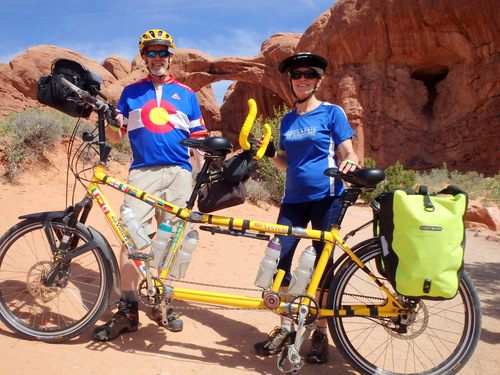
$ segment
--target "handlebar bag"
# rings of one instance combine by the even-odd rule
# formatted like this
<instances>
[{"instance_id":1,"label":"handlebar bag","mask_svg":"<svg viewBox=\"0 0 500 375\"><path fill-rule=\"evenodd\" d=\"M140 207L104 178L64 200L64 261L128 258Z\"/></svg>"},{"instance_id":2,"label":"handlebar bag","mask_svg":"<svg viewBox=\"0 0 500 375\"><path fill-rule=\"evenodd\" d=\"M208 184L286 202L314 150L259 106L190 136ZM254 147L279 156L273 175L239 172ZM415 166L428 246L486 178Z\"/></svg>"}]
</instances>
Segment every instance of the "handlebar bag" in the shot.
<instances>
[{"instance_id":1,"label":"handlebar bag","mask_svg":"<svg viewBox=\"0 0 500 375\"><path fill-rule=\"evenodd\" d=\"M253 160L253 150L248 150L240 153L230 158L223 163L222 169L224 180L232 182L246 181L250 178L251 172L259 168L259 164Z\"/></svg>"},{"instance_id":2,"label":"handlebar bag","mask_svg":"<svg viewBox=\"0 0 500 375\"><path fill-rule=\"evenodd\" d=\"M63 85L57 77L58 75L62 75L69 81L93 96L99 93L100 87L103 81L100 77L78 62L72 60L59 58L52 61L52 71L50 75L43 76L38 80L37 97L39 102L63 112L71 116L85 118L89 117L92 111L92 107L88 104L78 103L78 94Z\"/></svg>"},{"instance_id":3,"label":"handlebar bag","mask_svg":"<svg viewBox=\"0 0 500 375\"><path fill-rule=\"evenodd\" d=\"M427 186L421 186L418 193L412 190L397 189L381 194L374 199L379 205L376 215L383 253L382 267L395 290L400 294L413 299L429 299L440 300L453 298L457 293L463 270L465 243L465 230L464 219L468 200L467 193L452 185L437 193L427 194Z\"/></svg>"},{"instance_id":4,"label":"handlebar bag","mask_svg":"<svg viewBox=\"0 0 500 375\"><path fill-rule=\"evenodd\" d=\"M208 183L202 186L198 195L198 210L203 213L207 213L238 205L244 203L246 199L246 193L244 184L242 181L236 182L222 180L214 182Z\"/></svg>"}]
</instances>

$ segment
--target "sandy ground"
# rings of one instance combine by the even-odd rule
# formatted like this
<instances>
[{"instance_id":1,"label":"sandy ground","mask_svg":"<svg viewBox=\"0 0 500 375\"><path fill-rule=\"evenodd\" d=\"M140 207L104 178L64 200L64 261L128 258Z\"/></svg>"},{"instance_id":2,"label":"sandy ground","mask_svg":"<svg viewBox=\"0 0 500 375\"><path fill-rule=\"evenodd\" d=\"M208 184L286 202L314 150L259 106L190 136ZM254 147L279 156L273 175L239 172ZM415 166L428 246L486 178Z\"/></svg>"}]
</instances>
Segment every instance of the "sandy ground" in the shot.
<instances>
[{"instance_id":1,"label":"sandy ground","mask_svg":"<svg viewBox=\"0 0 500 375\"><path fill-rule=\"evenodd\" d=\"M184 331L177 333L167 331L148 318L148 308L142 305L140 318L141 324L137 332L124 335L109 343L97 343L91 339L91 329L75 339L57 344L27 341L16 336L0 323L0 365L2 374L51 374L63 372L75 375L104 374L140 374L163 375L198 374L279 374L276 365L276 358L260 358L253 353L253 344L263 339L279 323L279 318L271 313L239 310L183 310ZM472 277L481 296L483 311L483 323L481 340L472 359L460 373L464 375L494 374L500 366L500 244L486 240L484 236L468 231L466 258L466 269ZM253 283L265 246L265 242L200 232L201 240L185 280L226 286L230 285L253 289ZM44 169L25 175L18 186L4 184L0 196L0 234L4 232L18 221L19 215L43 211L64 209L65 205L64 185L65 171L64 159L55 162L50 175ZM330 361L325 365L305 365L300 374L356 374L330 343ZM277 216L277 210L245 204L220 212L228 216L274 222ZM355 205L348 214L342 232L346 232L371 219L370 208ZM105 234L117 253L117 242L96 206L88 223ZM108 188L111 205L117 210L123 201L120 194ZM114 176L125 180L126 170L116 164L110 167ZM370 229L361 232L347 243L351 244L370 236ZM112 313L109 309L102 318L103 322L108 320ZM192 307L186 303L178 302L179 307ZM237 294L229 289L222 292Z\"/></svg>"}]
</instances>

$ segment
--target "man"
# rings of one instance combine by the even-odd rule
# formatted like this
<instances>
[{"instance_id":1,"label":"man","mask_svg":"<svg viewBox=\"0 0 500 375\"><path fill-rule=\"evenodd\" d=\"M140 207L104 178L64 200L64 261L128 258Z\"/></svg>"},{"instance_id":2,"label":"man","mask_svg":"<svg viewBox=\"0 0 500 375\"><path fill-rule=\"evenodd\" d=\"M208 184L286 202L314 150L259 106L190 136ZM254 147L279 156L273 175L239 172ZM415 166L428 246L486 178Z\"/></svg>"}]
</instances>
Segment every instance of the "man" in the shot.
<instances>
[{"instance_id":1,"label":"man","mask_svg":"<svg viewBox=\"0 0 500 375\"><path fill-rule=\"evenodd\" d=\"M207 134L198 101L193 90L177 81L168 73L174 57L175 46L172 37L165 31L153 28L142 35L139 42L139 48L141 56L147 66L149 73L147 77L126 87L123 91L117 107L119 113L117 117L119 128L107 127L106 134L111 143L118 143L128 133L132 154L132 159L128 179L130 185L182 207L190 197L192 182L189 148L179 145L180 140L189 137L203 139ZM124 332L136 331L138 327L137 273L123 250L120 257L122 294L119 304L119 310L108 323L95 329L94 338L100 341L112 340ZM175 227L179 220L166 212L155 208L133 197L126 195L124 204L131 207L149 235L153 237L155 230L151 224L154 215L158 225L169 215ZM167 329L176 332L183 330L182 320L170 309L167 316L168 322Z\"/></svg>"}]
</instances>

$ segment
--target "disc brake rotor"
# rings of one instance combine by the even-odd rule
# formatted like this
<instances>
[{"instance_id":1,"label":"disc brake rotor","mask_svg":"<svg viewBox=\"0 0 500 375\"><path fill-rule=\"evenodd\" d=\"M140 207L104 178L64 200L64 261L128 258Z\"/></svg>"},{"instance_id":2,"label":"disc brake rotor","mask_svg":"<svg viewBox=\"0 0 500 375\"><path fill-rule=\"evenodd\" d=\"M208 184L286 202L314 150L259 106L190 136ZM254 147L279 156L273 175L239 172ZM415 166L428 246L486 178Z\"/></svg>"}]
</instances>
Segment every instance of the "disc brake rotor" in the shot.
<instances>
[{"instance_id":1,"label":"disc brake rotor","mask_svg":"<svg viewBox=\"0 0 500 375\"><path fill-rule=\"evenodd\" d=\"M402 314L395 318L388 321L384 326L385 330L393 337L403 340L412 340L419 336L427 329L428 325L429 315L428 310L424 302L421 299L412 309L415 313L411 315Z\"/></svg>"},{"instance_id":2,"label":"disc brake rotor","mask_svg":"<svg viewBox=\"0 0 500 375\"><path fill-rule=\"evenodd\" d=\"M48 261L42 261L33 265L28 271L26 279L26 283L27 289L32 296L44 302L50 301L57 297L63 290L63 288L45 286L42 282L42 278L50 271L52 266L52 262Z\"/></svg>"}]
</instances>

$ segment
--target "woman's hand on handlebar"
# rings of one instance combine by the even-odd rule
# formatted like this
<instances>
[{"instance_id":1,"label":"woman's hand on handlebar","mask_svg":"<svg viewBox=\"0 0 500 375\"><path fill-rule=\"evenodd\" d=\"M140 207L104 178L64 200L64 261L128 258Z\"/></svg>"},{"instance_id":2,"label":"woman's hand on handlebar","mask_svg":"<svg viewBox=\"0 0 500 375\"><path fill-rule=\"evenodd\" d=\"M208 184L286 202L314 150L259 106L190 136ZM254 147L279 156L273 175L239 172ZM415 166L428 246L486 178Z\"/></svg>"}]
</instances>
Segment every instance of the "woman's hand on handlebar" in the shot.
<instances>
[{"instance_id":1,"label":"woman's hand on handlebar","mask_svg":"<svg viewBox=\"0 0 500 375\"><path fill-rule=\"evenodd\" d=\"M265 152L264 151L264 156L266 156L271 158L275 157L276 153L276 148L273 141L273 137L271 136ZM259 148L262 147L264 139L265 136L262 136L260 140L259 138L257 145L257 149L261 149Z\"/></svg>"}]
</instances>

